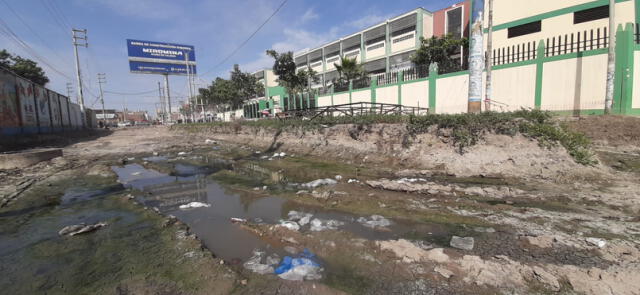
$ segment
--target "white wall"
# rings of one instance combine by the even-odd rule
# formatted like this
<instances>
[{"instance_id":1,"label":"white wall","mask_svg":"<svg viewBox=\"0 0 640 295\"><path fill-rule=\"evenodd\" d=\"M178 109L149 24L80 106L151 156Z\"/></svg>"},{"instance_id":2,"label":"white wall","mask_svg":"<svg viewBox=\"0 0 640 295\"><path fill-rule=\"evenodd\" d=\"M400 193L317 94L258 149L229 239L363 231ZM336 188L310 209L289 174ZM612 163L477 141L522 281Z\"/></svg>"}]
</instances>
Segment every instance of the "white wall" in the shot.
<instances>
[{"instance_id":1,"label":"white wall","mask_svg":"<svg viewBox=\"0 0 640 295\"><path fill-rule=\"evenodd\" d=\"M318 99L318 107L323 107L330 106L332 105L331 96L332 95L328 95L326 96L319 96Z\"/></svg>"},{"instance_id":2,"label":"white wall","mask_svg":"<svg viewBox=\"0 0 640 295\"><path fill-rule=\"evenodd\" d=\"M334 105L344 104L348 104L349 102L349 93L342 93L340 94L334 95L333 102L334 100Z\"/></svg>"},{"instance_id":3,"label":"white wall","mask_svg":"<svg viewBox=\"0 0 640 295\"><path fill-rule=\"evenodd\" d=\"M446 78L438 79L436 87L436 113L462 113L467 111L468 103L468 75L460 75Z\"/></svg>"},{"instance_id":4,"label":"white wall","mask_svg":"<svg viewBox=\"0 0 640 295\"><path fill-rule=\"evenodd\" d=\"M634 54L634 63L635 61L634 70L634 86L633 93L632 108L640 108L640 51L635 51Z\"/></svg>"},{"instance_id":5,"label":"white wall","mask_svg":"<svg viewBox=\"0 0 640 295\"><path fill-rule=\"evenodd\" d=\"M606 84L607 58L606 54L574 59L566 59L558 61L544 63L541 109L546 110L604 109L604 99L606 91Z\"/></svg>"},{"instance_id":6,"label":"white wall","mask_svg":"<svg viewBox=\"0 0 640 295\"><path fill-rule=\"evenodd\" d=\"M378 103L397 104L398 102L398 86L385 86L387 87L377 88L376 91L376 102Z\"/></svg>"},{"instance_id":7,"label":"white wall","mask_svg":"<svg viewBox=\"0 0 640 295\"><path fill-rule=\"evenodd\" d=\"M371 102L371 91L370 89L367 89L363 90L359 90L352 92L352 103L363 102Z\"/></svg>"},{"instance_id":8,"label":"white wall","mask_svg":"<svg viewBox=\"0 0 640 295\"><path fill-rule=\"evenodd\" d=\"M492 100L496 103L492 104L492 111L511 111L518 110L522 107L527 108L535 108L536 65L525 66L501 69L492 71Z\"/></svg>"},{"instance_id":9,"label":"white wall","mask_svg":"<svg viewBox=\"0 0 640 295\"><path fill-rule=\"evenodd\" d=\"M429 81L421 81L419 82L415 82L402 85L402 105L415 107L428 108L429 96Z\"/></svg>"}]
</instances>

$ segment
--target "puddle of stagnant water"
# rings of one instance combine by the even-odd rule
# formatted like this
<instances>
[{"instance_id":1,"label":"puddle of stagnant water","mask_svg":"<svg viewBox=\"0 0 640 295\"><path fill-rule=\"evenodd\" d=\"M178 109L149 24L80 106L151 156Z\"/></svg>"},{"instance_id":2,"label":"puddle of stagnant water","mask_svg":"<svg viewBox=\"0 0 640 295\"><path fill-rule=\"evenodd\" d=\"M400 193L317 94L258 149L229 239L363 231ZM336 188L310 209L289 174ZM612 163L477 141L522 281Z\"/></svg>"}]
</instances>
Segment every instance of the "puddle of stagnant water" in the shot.
<instances>
[{"instance_id":1,"label":"puddle of stagnant water","mask_svg":"<svg viewBox=\"0 0 640 295\"><path fill-rule=\"evenodd\" d=\"M193 232L198 236L207 248L220 258L230 261L245 261L252 256L253 249L257 249L281 255L288 255L283 249L269 244L254 234L231 222L230 218L240 218L268 224L279 224L280 220L287 219L289 211L295 211L313 214L312 219L317 218L321 220L335 220L343 223L337 229L349 232L359 237L371 240L381 240L396 239L418 231L430 234L435 237L451 235L444 226L420 224L394 220L391 225L382 230L368 227L357 221L361 216L301 204L282 198L274 196L261 197L247 193L236 193L226 190L217 182L210 180L199 174L187 177L172 176L149 169L137 164L131 164L112 168L123 185L144 192L136 199L149 207L156 207L163 213L173 215L188 225ZM195 208L185 210L179 209L180 205L196 202L210 204L210 207ZM309 231L309 225L302 227L301 231Z\"/></svg>"}]
</instances>

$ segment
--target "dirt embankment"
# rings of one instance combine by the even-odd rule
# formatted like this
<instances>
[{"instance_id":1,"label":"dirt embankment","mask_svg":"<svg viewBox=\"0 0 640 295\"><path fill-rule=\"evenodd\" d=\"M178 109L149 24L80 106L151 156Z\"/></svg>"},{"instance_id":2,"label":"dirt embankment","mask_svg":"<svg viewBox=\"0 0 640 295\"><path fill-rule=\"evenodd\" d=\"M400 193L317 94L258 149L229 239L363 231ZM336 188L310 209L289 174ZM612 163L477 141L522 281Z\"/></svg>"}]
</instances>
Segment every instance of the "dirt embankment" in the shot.
<instances>
[{"instance_id":1,"label":"dirt embankment","mask_svg":"<svg viewBox=\"0 0 640 295\"><path fill-rule=\"evenodd\" d=\"M430 132L413 136L407 130L406 126L401 124L347 125L339 125L312 129L299 127L279 130L234 124L224 126L206 127L188 127L201 139L209 138L275 150L285 150L291 152L326 156L333 159L340 159L353 164L363 163L385 165L396 168L425 169L460 176L500 176L554 180L561 182L571 182L581 179L601 178L608 171L601 166L589 167L576 163L563 147L541 147L537 140L518 135L512 136L486 134L481 142L465 149L460 154L449 131L434 129Z\"/></svg>"}]
</instances>

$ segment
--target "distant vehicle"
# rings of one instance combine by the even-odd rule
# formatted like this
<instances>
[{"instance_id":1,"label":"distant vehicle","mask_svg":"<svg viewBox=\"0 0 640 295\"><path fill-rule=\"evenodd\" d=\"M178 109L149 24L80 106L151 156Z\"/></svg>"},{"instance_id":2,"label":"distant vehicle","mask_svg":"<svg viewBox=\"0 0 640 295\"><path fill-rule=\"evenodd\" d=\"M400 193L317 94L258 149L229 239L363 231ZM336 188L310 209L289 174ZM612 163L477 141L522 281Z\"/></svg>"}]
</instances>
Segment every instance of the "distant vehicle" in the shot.
<instances>
[{"instance_id":1,"label":"distant vehicle","mask_svg":"<svg viewBox=\"0 0 640 295\"><path fill-rule=\"evenodd\" d=\"M120 122L116 125L119 127L128 127L132 126L131 122Z\"/></svg>"},{"instance_id":2,"label":"distant vehicle","mask_svg":"<svg viewBox=\"0 0 640 295\"><path fill-rule=\"evenodd\" d=\"M135 122L135 126L150 126L152 125L148 122Z\"/></svg>"}]
</instances>

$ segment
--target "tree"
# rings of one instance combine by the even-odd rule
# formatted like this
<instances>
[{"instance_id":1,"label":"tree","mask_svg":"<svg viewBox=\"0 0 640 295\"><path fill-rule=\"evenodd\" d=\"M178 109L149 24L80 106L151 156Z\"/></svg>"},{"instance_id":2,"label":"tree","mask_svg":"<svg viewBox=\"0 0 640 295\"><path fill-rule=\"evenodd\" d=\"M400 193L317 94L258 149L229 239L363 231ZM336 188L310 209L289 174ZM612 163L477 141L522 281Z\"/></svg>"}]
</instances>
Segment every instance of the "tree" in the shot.
<instances>
[{"instance_id":1,"label":"tree","mask_svg":"<svg viewBox=\"0 0 640 295\"><path fill-rule=\"evenodd\" d=\"M339 64L333 63L338 73L340 78L346 80L347 83L354 80L364 77L366 73L362 65L357 63L357 61L355 58L351 59L347 57L341 57L341 63Z\"/></svg>"},{"instance_id":2,"label":"tree","mask_svg":"<svg viewBox=\"0 0 640 295\"><path fill-rule=\"evenodd\" d=\"M230 79L226 79L218 77L206 88L200 88L198 91L198 97L207 104L212 104L217 106L230 107L236 109L241 107L244 102L251 98L264 96L264 88L263 84L258 82L256 77L250 73L242 72L238 65L234 65L233 71L230 74Z\"/></svg>"},{"instance_id":3,"label":"tree","mask_svg":"<svg viewBox=\"0 0 640 295\"><path fill-rule=\"evenodd\" d=\"M274 50L268 50L266 54L274 58L273 72L278 76L278 83L286 89L288 93L292 94L301 93L310 87L310 82L316 82L319 80L316 72L309 67L296 71L296 65L294 61L292 52L279 53Z\"/></svg>"},{"instance_id":4,"label":"tree","mask_svg":"<svg viewBox=\"0 0 640 295\"><path fill-rule=\"evenodd\" d=\"M25 78L39 85L44 86L50 81L46 75L43 69L39 67L35 61L11 54L3 49L0 53L0 66L9 70L20 76Z\"/></svg>"},{"instance_id":5,"label":"tree","mask_svg":"<svg viewBox=\"0 0 640 295\"><path fill-rule=\"evenodd\" d=\"M465 38L456 38L449 34L442 37L437 37L435 36L428 39L421 38L421 45L412 58L412 62L417 65L423 65L428 66L433 63L437 63L440 72L446 73L461 70L462 66L457 58L455 59L450 57L459 53L460 47L467 48L468 46L468 40Z\"/></svg>"}]
</instances>

